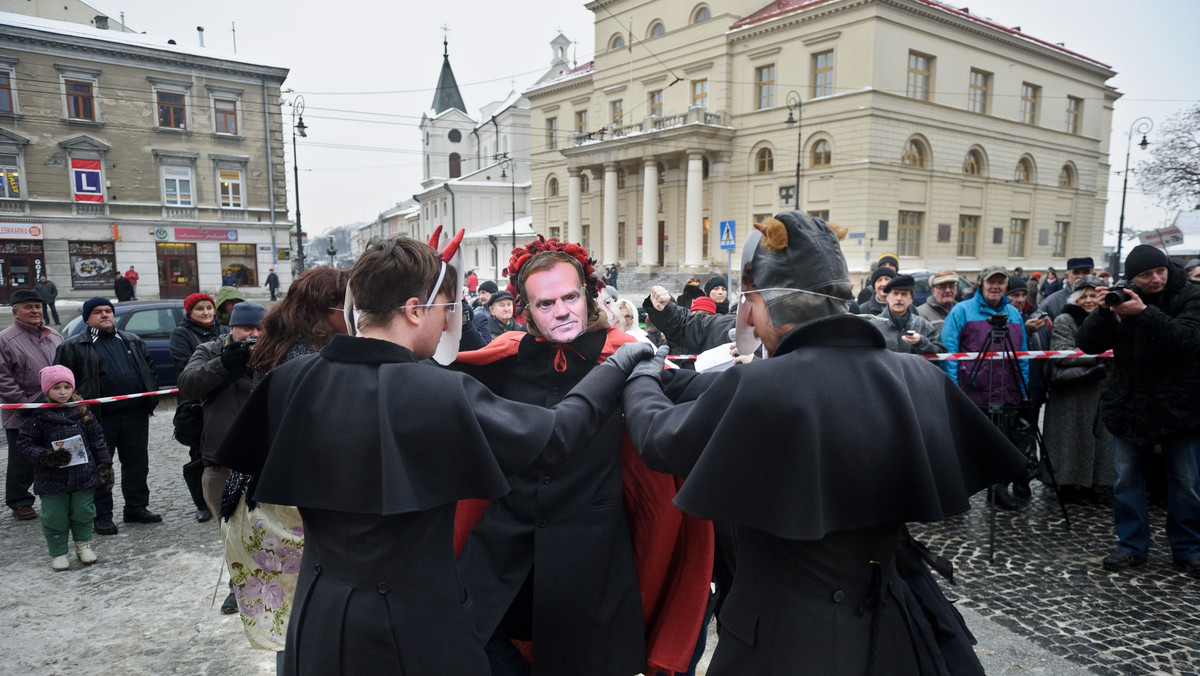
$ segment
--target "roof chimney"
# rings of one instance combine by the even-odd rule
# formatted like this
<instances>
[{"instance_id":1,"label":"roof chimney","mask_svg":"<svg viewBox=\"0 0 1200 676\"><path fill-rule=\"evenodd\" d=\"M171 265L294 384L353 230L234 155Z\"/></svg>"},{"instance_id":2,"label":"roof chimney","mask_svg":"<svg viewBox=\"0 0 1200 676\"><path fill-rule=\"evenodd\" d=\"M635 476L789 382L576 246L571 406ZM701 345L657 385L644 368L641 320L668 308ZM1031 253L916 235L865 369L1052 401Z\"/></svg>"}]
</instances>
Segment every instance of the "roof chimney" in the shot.
<instances>
[{"instance_id":1,"label":"roof chimney","mask_svg":"<svg viewBox=\"0 0 1200 676\"><path fill-rule=\"evenodd\" d=\"M197 26L197 29L199 37L199 45L202 49L204 46L204 26Z\"/></svg>"},{"instance_id":2,"label":"roof chimney","mask_svg":"<svg viewBox=\"0 0 1200 676\"><path fill-rule=\"evenodd\" d=\"M106 15L96 15L94 18L94 24L97 29L106 30L110 29L108 23L109 19Z\"/></svg>"}]
</instances>

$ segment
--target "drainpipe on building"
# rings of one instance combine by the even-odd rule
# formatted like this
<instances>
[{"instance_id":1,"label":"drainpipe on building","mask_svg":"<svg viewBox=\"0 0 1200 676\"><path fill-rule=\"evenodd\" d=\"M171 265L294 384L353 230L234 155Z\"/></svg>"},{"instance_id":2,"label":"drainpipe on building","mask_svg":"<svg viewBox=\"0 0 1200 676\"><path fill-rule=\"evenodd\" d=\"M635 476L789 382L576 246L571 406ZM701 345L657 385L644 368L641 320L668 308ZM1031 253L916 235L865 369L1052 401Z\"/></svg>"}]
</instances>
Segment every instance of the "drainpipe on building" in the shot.
<instances>
[{"instance_id":1,"label":"drainpipe on building","mask_svg":"<svg viewBox=\"0 0 1200 676\"><path fill-rule=\"evenodd\" d=\"M476 138L476 151L477 149L476 158L477 162L476 166L476 170L482 168L482 150L481 143L477 128L473 128L471 132Z\"/></svg>"},{"instance_id":2,"label":"drainpipe on building","mask_svg":"<svg viewBox=\"0 0 1200 676\"><path fill-rule=\"evenodd\" d=\"M268 183L268 189L271 226L270 230L271 248L271 265L274 266L278 256L276 237L276 211L273 172L273 153L271 140L269 119L268 90L265 77L261 82L264 105L264 124L265 130Z\"/></svg>"},{"instance_id":3,"label":"drainpipe on building","mask_svg":"<svg viewBox=\"0 0 1200 676\"><path fill-rule=\"evenodd\" d=\"M495 279L500 279L501 275L500 259L498 253L498 243L496 235L489 235L488 237L493 249L493 256L496 262L495 271Z\"/></svg>"},{"instance_id":4,"label":"drainpipe on building","mask_svg":"<svg viewBox=\"0 0 1200 676\"><path fill-rule=\"evenodd\" d=\"M448 182L447 182L442 185L451 196L450 205L451 203L451 229L447 236L452 237L457 233L456 218L456 201L455 196Z\"/></svg>"}]
</instances>

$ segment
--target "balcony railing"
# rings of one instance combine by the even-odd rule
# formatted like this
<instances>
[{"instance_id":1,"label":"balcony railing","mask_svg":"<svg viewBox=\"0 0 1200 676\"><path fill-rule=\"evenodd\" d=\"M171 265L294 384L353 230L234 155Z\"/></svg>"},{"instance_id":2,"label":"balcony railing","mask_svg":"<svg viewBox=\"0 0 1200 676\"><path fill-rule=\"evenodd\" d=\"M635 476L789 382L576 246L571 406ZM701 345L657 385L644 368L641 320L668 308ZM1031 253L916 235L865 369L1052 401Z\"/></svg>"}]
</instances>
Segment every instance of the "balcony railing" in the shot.
<instances>
[{"instance_id":1,"label":"balcony railing","mask_svg":"<svg viewBox=\"0 0 1200 676\"><path fill-rule=\"evenodd\" d=\"M696 123L708 125L721 125L722 113L708 112L705 108L697 106L689 108L687 112L658 117L648 116L641 122L624 125L608 125L596 131L577 131L568 133L568 143L572 146L579 146L628 136L637 133L654 132Z\"/></svg>"},{"instance_id":2,"label":"balcony railing","mask_svg":"<svg viewBox=\"0 0 1200 676\"><path fill-rule=\"evenodd\" d=\"M0 201L0 214L13 215L24 215L27 211L25 200L17 199L5 199Z\"/></svg>"},{"instance_id":3,"label":"balcony railing","mask_svg":"<svg viewBox=\"0 0 1200 676\"><path fill-rule=\"evenodd\" d=\"M100 217L107 216L108 211L108 207L106 203L74 203L75 215L80 216Z\"/></svg>"}]
</instances>

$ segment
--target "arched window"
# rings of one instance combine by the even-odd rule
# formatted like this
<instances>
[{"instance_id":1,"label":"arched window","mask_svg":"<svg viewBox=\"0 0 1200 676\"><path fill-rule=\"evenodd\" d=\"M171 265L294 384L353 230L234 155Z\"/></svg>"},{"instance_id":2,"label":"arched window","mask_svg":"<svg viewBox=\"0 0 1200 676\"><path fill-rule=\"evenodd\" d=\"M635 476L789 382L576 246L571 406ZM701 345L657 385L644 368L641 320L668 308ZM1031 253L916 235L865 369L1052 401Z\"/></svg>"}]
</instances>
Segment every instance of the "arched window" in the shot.
<instances>
[{"instance_id":1,"label":"arched window","mask_svg":"<svg viewBox=\"0 0 1200 676\"><path fill-rule=\"evenodd\" d=\"M1058 177L1058 186L1061 188L1072 188L1076 187L1076 174L1073 166L1069 164L1065 164L1062 168Z\"/></svg>"},{"instance_id":2,"label":"arched window","mask_svg":"<svg viewBox=\"0 0 1200 676\"><path fill-rule=\"evenodd\" d=\"M812 147L811 165L815 167L829 165L831 162L831 144L826 140L823 139L816 142Z\"/></svg>"},{"instance_id":3,"label":"arched window","mask_svg":"<svg viewBox=\"0 0 1200 676\"><path fill-rule=\"evenodd\" d=\"M962 173L967 176L979 177L983 175L984 164L982 155L978 149L970 149L965 156L962 169Z\"/></svg>"},{"instance_id":4,"label":"arched window","mask_svg":"<svg viewBox=\"0 0 1200 676\"><path fill-rule=\"evenodd\" d=\"M905 143L902 159L902 165L914 168L925 168L926 164L926 152L923 144L919 140L911 139Z\"/></svg>"},{"instance_id":5,"label":"arched window","mask_svg":"<svg viewBox=\"0 0 1200 676\"><path fill-rule=\"evenodd\" d=\"M1026 156L1020 159L1015 168L1013 181L1016 183L1029 183L1033 181L1033 168L1032 163Z\"/></svg>"},{"instance_id":6,"label":"arched window","mask_svg":"<svg viewBox=\"0 0 1200 676\"><path fill-rule=\"evenodd\" d=\"M449 156L449 178L457 178L461 176L461 156L457 153L451 153Z\"/></svg>"},{"instance_id":7,"label":"arched window","mask_svg":"<svg viewBox=\"0 0 1200 676\"><path fill-rule=\"evenodd\" d=\"M625 39L622 34L618 33L611 38L609 42L609 49L612 50L624 48L626 45Z\"/></svg>"},{"instance_id":8,"label":"arched window","mask_svg":"<svg viewBox=\"0 0 1200 676\"><path fill-rule=\"evenodd\" d=\"M459 143L461 140L461 135L460 131L456 129L451 129L448 135L448 140L452 143Z\"/></svg>"},{"instance_id":9,"label":"arched window","mask_svg":"<svg viewBox=\"0 0 1200 676\"><path fill-rule=\"evenodd\" d=\"M555 197L559 196L559 185L557 177L551 177L548 182L548 186L547 191L549 197Z\"/></svg>"},{"instance_id":10,"label":"arched window","mask_svg":"<svg viewBox=\"0 0 1200 676\"><path fill-rule=\"evenodd\" d=\"M581 193L590 193L590 180L589 175L585 173L581 173L580 176Z\"/></svg>"},{"instance_id":11,"label":"arched window","mask_svg":"<svg viewBox=\"0 0 1200 676\"><path fill-rule=\"evenodd\" d=\"M757 152L755 165L756 167L756 173L761 174L770 173L774 171L773 154L769 148L762 148Z\"/></svg>"},{"instance_id":12,"label":"arched window","mask_svg":"<svg viewBox=\"0 0 1200 676\"><path fill-rule=\"evenodd\" d=\"M708 7L701 5L694 11L692 21L691 23L700 23L709 20L711 17L711 12Z\"/></svg>"},{"instance_id":13,"label":"arched window","mask_svg":"<svg viewBox=\"0 0 1200 676\"><path fill-rule=\"evenodd\" d=\"M659 21L655 21L651 26L648 32L648 38L654 38L665 34L666 30L664 24Z\"/></svg>"}]
</instances>

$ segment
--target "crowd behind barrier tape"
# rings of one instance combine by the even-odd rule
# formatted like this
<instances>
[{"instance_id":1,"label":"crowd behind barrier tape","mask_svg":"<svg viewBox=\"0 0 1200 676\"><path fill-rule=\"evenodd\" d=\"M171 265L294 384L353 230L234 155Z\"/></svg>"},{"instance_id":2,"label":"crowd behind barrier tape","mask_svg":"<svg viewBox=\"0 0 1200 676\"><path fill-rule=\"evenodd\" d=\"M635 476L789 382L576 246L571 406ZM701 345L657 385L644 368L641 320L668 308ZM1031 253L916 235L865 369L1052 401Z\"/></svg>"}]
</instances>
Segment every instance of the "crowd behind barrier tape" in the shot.
<instances>
[{"instance_id":1,"label":"crowd behind barrier tape","mask_svg":"<svg viewBox=\"0 0 1200 676\"><path fill-rule=\"evenodd\" d=\"M975 360L985 359L996 360L1014 357L1018 359L1057 359L1079 357L1109 358L1113 356L1112 350L1097 354L1089 354L1079 350L1042 350L1040 351L1018 351L1014 353L996 352L990 352L983 356L978 352L928 354L922 356L929 360L938 361ZM691 354L667 355L668 360L695 360L699 355Z\"/></svg>"},{"instance_id":2,"label":"crowd behind barrier tape","mask_svg":"<svg viewBox=\"0 0 1200 676\"><path fill-rule=\"evenodd\" d=\"M128 394L69 402L61 404L57 403L32 403L0 404L0 409L27 409L69 407L90 404L106 403L143 397L177 393L179 388L166 389L148 392Z\"/></svg>"}]
</instances>

